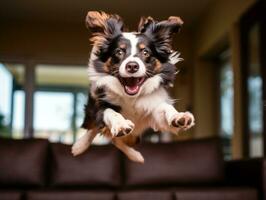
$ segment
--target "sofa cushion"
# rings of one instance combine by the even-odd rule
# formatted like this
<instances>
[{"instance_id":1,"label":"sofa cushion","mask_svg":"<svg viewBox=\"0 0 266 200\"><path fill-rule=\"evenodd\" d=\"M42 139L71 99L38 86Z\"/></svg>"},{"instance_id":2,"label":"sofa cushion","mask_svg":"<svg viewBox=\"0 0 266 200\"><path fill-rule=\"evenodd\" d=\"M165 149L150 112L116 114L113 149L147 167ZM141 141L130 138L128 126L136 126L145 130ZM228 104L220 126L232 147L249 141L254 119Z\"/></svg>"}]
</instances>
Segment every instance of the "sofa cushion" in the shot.
<instances>
[{"instance_id":1,"label":"sofa cushion","mask_svg":"<svg viewBox=\"0 0 266 200\"><path fill-rule=\"evenodd\" d=\"M54 186L104 186L116 186L120 184L120 168L119 155L118 151L112 146L91 146L89 150L83 154L75 157L71 153L71 146L62 144L52 144L52 171L51 184Z\"/></svg>"},{"instance_id":2,"label":"sofa cushion","mask_svg":"<svg viewBox=\"0 0 266 200\"><path fill-rule=\"evenodd\" d=\"M117 198L119 200L172 200L173 198L173 196L171 192L159 191L132 191L128 192L124 192L118 193Z\"/></svg>"},{"instance_id":3,"label":"sofa cushion","mask_svg":"<svg viewBox=\"0 0 266 200\"><path fill-rule=\"evenodd\" d=\"M258 195L256 190L251 188L219 188L213 189L215 188L210 188L208 189L192 189L180 190L175 193L176 199L181 200L196 200L194 199L201 200L207 200L205 199L212 200L258 200Z\"/></svg>"},{"instance_id":4,"label":"sofa cushion","mask_svg":"<svg viewBox=\"0 0 266 200\"><path fill-rule=\"evenodd\" d=\"M48 140L34 139L23 140L3 139L1 137L0 142L0 186L39 186L45 184L45 172L47 155Z\"/></svg>"},{"instance_id":5,"label":"sofa cushion","mask_svg":"<svg viewBox=\"0 0 266 200\"><path fill-rule=\"evenodd\" d=\"M21 192L15 191L0 191L0 199L3 200L20 200L22 199L22 195Z\"/></svg>"},{"instance_id":6,"label":"sofa cushion","mask_svg":"<svg viewBox=\"0 0 266 200\"><path fill-rule=\"evenodd\" d=\"M27 198L27 200L114 200L115 196L113 193L109 192L99 191L100 192L84 191L42 191L31 191L26 194Z\"/></svg>"},{"instance_id":7,"label":"sofa cushion","mask_svg":"<svg viewBox=\"0 0 266 200\"><path fill-rule=\"evenodd\" d=\"M145 159L145 164L140 164L127 160L125 162L126 183L128 186L141 185L154 185L189 184L210 183L222 181L224 177L223 170L224 172L223 159L220 144L217 139L203 139L199 140L195 140L183 142L179 142L164 144L143 144L138 149L143 155Z\"/></svg>"}]
</instances>

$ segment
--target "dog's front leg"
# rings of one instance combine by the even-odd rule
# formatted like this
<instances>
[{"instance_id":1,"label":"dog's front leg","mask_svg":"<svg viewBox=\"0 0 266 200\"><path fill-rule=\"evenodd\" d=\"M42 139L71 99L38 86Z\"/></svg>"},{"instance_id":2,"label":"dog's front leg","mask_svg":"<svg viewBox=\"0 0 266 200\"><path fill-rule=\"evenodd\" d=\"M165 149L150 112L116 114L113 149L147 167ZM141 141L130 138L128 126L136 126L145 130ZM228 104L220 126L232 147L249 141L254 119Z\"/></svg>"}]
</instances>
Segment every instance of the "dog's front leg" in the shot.
<instances>
[{"instance_id":1,"label":"dog's front leg","mask_svg":"<svg viewBox=\"0 0 266 200\"><path fill-rule=\"evenodd\" d=\"M109 128L111 133L113 137L118 137L126 135L132 132L134 128L134 123L129 120L126 119L119 113L110 108L108 108L104 110L103 116L103 120L106 126Z\"/></svg>"},{"instance_id":2,"label":"dog's front leg","mask_svg":"<svg viewBox=\"0 0 266 200\"><path fill-rule=\"evenodd\" d=\"M165 102L163 103L162 103L154 110L153 115L155 122L160 130L163 131L177 132L179 130L186 130L194 126L195 122L194 115L189 112L178 112L172 105Z\"/></svg>"}]
</instances>

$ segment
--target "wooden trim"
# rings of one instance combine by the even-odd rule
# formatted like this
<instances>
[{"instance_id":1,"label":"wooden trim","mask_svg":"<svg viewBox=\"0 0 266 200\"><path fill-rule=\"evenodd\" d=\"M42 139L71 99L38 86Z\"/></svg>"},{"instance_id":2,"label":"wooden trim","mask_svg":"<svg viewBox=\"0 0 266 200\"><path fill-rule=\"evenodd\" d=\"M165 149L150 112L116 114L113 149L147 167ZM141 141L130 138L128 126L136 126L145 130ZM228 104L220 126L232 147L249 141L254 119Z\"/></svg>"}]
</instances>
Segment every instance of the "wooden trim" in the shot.
<instances>
[{"instance_id":1,"label":"wooden trim","mask_svg":"<svg viewBox=\"0 0 266 200\"><path fill-rule=\"evenodd\" d=\"M73 142L75 142L77 137L77 127L76 123L77 111L77 92L72 93L73 95L73 114L71 118L72 127L73 133Z\"/></svg>"},{"instance_id":2,"label":"wooden trim","mask_svg":"<svg viewBox=\"0 0 266 200\"><path fill-rule=\"evenodd\" d=\"M264 147L263 152L265 157L266 153L266 134L265 136L266 130L266 17L265 13L266 9L266 1L261 1L261 20L260 25L261 23L260 41L261 41L260 50L261 56L260 54L261 69L263 81L263 108L264 106L263 113L263 124L264 134L263 141L264 139L263 145Z\"/></svg>"},{"instance_id":3,"label":"wooden trim","mask_svg":"<svg viewBox=\"0 0 266 200\"><path fill-rule=\"evenodd\" d=\"M242 78L240 60L240 37L239 24L237 23L232 26L232 27L229 33L230 38L230 42L232 54L231 59L232 57L232 65L234 77L234 134L232 140L232 158L235 159L239 159L243 158L243 137L244 133L243 126L243 114L244 106L242 99L243 99L242 90Z\"/></svg>"},{"instance_id":4,"label":"wooden trim","mask_svg":"<svg viewBox=\"0 0 266 200\"><path fill-rule=\"evenodd\" d=\"M24 137L27 138L32 138L34 133L33 126L33 114L34 104L33 97L34 99L35 81L35 68L34 63L28 63L25 68L25 118Z\"/></svg>"}]
</instances>

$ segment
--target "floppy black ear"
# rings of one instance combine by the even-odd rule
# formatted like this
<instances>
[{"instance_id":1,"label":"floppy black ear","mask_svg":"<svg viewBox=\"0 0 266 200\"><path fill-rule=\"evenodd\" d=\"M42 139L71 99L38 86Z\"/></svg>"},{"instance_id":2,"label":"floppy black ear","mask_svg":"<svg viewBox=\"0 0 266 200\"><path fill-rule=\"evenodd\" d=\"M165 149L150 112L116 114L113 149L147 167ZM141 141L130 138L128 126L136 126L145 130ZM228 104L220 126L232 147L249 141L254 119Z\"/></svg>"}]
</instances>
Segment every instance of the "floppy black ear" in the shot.
<instances>
[{"instance_id":1,"label":"floppy black ear","mask_svg":"<svg viewBox=\"0 0 266 200\"><path fill-rule=\"evenodd\" d=\"M141 18L139 23L138 30L141 33L147 33L145 32L152 33L160 33L161 31L161 34L171 34L179 32L180 29L183 24L183 22L181 18L176 16L171 16L167 19L169 20L164 20L159 22L154 20L152 17L143 17Z\"/></svg>"},{"instance_id":2,"label":"floppy black ear","mask_svg":"<svg viewBox=\"0 0 266 200\"><path fill-rule=\"evenodd\" d=\"M152 41L157 52L158 52L158 56L162 57L162 61L166 61L171 53L173 52L171 43L172 43L173 34L179 32L180 29L183 24L183 22L180 17L172 16L167 19L169 20L164 20L159 22L155 21L150 17L144 18L141 19L139 25L139 32L144 34L148 36Z\"/></svg>"},{"instance_id":3,"label":"floppy black ear","mask_svg":"<svg viewBox=\"0 0 266 200\"><path fill-rule=\"evenodd\" d=\"M170 16L168 19L157 23L155 27L155 32L163 34L167 34L171 35L175 33L179 32L179 31L183 24L183 22L180 17L174 16Z\"/></svg>"},{"instance_id":4,"label":"floppy black ear","mask_svg":"<svg viewBox=\"0 0 266 200\"><path fill-rule=\"evenodd\" d=\"M122 32L123 28L123 22L120 16L116 15L117 14L108 14L104 12L100 11L101 12L95 11L89 11L86 17L86 27L92 31L92 33L101 33L107 35L114 34Z\"/></svg>"},{"instance_id":5,"label":"floppy black ear","mask_svg":"<svg viewBox=\"0 0 266 200\"><path fill-rule=\"evenodd\" d=\"M138 27L138 31L141 33L144 33L149 27L150 26L154 23L155 23L154 19L153 18L149 16L150 17L141 17Z\"/></svg>"}]
</instances>

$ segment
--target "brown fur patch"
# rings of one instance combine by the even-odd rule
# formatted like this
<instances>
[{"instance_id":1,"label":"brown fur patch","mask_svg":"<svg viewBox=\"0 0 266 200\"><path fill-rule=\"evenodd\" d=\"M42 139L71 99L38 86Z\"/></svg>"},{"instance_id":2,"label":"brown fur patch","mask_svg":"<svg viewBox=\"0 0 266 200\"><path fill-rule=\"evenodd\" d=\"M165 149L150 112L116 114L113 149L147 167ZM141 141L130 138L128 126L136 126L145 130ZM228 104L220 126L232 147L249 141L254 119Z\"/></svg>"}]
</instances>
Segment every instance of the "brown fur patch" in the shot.
<instances>
[{"instance_id":1,"label":"brown fur patch","mask_svg":"<svg viewBox=\"0 0 266 200\"><path fill-rule=\"evenodd\" d=\"M176 16L170 16L168 19L169 21L174 22L180 25L183 25L185 23L183 21L180 17Z\"/></svg>"},{"instance_id":2,"label":"brown fur patch","mask_svg":"<svg viewBox=\"0 0 266 200\"><path fill-rule=\"evenodd\" d=\"M138 30L139 32L143 32L150 23L154 22L154 19L153 18L149 16L150 17L143 17L141 18L138 26Z\"/></svg>"},{"instance_id":3,"label":"brown fur patch","mask_svg":"<svg viewBox=\"0 0 266 200\"><path fill-rule=\"evenodd\" d=\"M161 69L162 66L159 60L157 58L155 61L155 69L154 67L155 72L157 72L158 73Z\"/></svg>"},{"instance_id":4,"label":"brown fur patch","mask_svg":"<svg viewBox=\"0 0 266 200\"><path fill-rule=\"evenodd\" d=\"M108 58L108 59L105 63L103 67L105 72L107 73L110 72L111 64L111 58Z\"/></svg>"},{"instance_id":5,"label":"brown fur patch","mask_svg":"<svg viewBox=\"0 0 266 200\"><path fill-rule=\"evenodd\" d=\"M105 35L99 34L94 34L93 38L92 36L90 40L92 43L92 44L98 47L102 45L106 40L107 39L103 36Z\"/></svg>"},{"instance_id":6,"label":"brown fur patch","mask_svg":"<svg viewBox=\"0 0 266 200\"><path fill-rule=\"evenodd\" d=\"M100 133L105 136L108 137L110 137L111 139L112 135L109 128L106 126L104 128L100 129Z\"/></svg>"},{"instance_id":7,"label":"brown fur patch","mask_svg":"<svg viewBox=\"0 0 266 200\"><path fill-rule=\"evenodd\" d=\"M88 27L98 29L100 28L105 31L106 29L107 31L107 25L106 21L110 18L110 15L104 12L90 11L89 11L86 18L86 22Z\"/></svg>"},{"instance_id":8,"label":"brown fur patch","mask_svg":"<svg viewBox=\"0 0 266 200\"><path fill-rule=\"evenodd\" d=\"M94 121L89 121L88 124L87 122L83 128L84 128L88 130L92 129L96 127L96 125Z\"/></svg>"},{"instance_id":9,"label":"brown fur patch","mask_svg":"<svg viewBox=\"0 0 266 200\"><path fill-rule=\"evenodd\" d=\"M119 48L124 49L126 49L127 45L124 43L123 43L119 45Z\"/></svg>"},{"instance_id":10,"label":"brown fur patch","mask_svg":"<svg viewBox=\"0 0 266 200\"><path fill-rule=\"evenodd\" d=\"M143 49L146 48L146 45L142 43L139 44L139 49Z\"/></svg>"},{"instance_id":11,"label":"brown fur patch","mask_svg":"<svg viewBox=\"0 0 266 200\"><path fill-rule=\"evenodd\" d=\"M89 11L87 14L86 19L86 27L92 31L92 38L89 40L94 44L92 45L101 46L106 40L106 36L112 33L112 32L108 26L108 25L107 21L112 18L114 20L118 22L122 22L121 17L115 14L108 14L104 12L93 11Z\"/></svg>"},{"instance_id":12,"label":"brown fur patch","mask_svg":"<svg viewBox=\"0 0 266 200\"><path fill-rule=\"evenodd\" d=\"M133 134L129 134L123 137L120 138L123 140L124 144L125 143L129 146L133 147L134 146L140 142L140 140L139 136L134 136Z\"/></svg>"}]
</instances>

